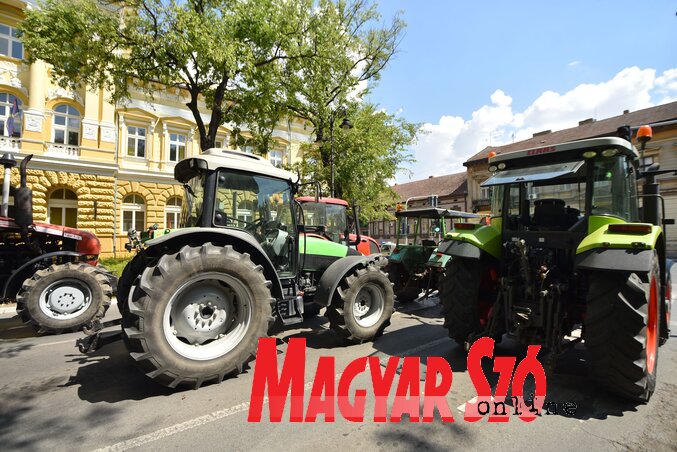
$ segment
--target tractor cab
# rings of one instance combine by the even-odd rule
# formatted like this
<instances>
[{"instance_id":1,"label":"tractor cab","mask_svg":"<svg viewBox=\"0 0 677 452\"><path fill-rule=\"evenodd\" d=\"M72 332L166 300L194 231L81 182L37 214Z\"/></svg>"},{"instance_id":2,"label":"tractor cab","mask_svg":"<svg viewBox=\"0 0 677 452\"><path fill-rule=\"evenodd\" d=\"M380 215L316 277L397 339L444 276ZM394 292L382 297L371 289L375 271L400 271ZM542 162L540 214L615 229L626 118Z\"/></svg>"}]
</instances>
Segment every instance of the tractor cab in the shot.
<instances>
[{"instance_id":1,"label":"tractor cab","mask_svg":"<svg viewBox=\"0 0 677 452\"><path fill-rule=\"evenodd\" d=\"M404 210L396 212L397 224L397 238L395 247L388 257L388 271L394 286L395 292L400 302L406 302L413 301L424 288L427 294L436 289L437 273L431 270L444 268L448 256L436 255L438 241L434 237L444 237L446 233L446 223L448 219L453 226L454 219L480 219L481 215L447 209L430 207ZM410 244L408 232L413 229Z\"/></svg>"},{"instance_id":2,"label":"tractor cab","mask_svg":"<svg viewBox=\"0 0 677 452\"><path fill-rule=\"evenodd\" d=\"M176 179L184 185L185 195L180 222L182 228L200 227L205 228L227 228L241 231L253 237L265 252L280 276L296 274L298 248L296 246L296 224L292 206L295 175L277 168L258 156L222 149L210 149L197 158L181 161L175 168Z\"/></svg>"}]
</instances>

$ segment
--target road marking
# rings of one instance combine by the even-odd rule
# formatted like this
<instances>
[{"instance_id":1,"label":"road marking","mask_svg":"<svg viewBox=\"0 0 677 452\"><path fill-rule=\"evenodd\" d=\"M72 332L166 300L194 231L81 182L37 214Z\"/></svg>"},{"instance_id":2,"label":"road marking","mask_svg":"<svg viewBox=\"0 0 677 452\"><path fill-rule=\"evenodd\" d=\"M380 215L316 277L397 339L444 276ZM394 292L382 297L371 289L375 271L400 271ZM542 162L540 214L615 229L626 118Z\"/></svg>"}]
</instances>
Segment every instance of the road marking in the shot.
<instances>
[{"instance_id":1,"label":"road marking","mask_svg":"<svg viewBox=\"0 0 677 452\"><path fill-rule=\"evenodd\" d=\"M123 451L150 443L181 432L188 430L237 414L248 411L250 404L249 402L244 402L237 405L205 415L180 423L143 435L105 447L97 449L93 452L102 452ZM399 353L393 356L407 356L449 341L449 338L444 337ZM304 390L312 389L313 381L304 385ZM268 397L264 397L263 405L268 404ZM335 378L340 379L342 373L336 373Z\"/></svg>"},{"instance_id":2,"label":"road marking","mask_svg":"<svg viewBox=\"0 0 677 452\"><path fill-rule=\"evenodd\" d=\"M35 347L41 347L46 346L57 345L67 343L74 343L75 339L69 339L65 340L59 341L54 342L44 343L35 344Z\"/></svg>"}]
</instances>

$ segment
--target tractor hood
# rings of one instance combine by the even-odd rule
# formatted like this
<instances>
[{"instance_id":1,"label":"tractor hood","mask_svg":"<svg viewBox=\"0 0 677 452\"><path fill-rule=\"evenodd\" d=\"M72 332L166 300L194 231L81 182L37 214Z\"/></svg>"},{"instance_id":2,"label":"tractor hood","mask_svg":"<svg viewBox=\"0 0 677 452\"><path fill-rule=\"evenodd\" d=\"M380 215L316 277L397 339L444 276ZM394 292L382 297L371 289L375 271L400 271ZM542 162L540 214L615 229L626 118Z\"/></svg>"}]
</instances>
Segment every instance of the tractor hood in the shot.
<instances>
[{"instance_id":1,"label":"tractor hood","mask_svg":"<svg viewBox=\"0 0 677 452\"><path fill-rule=\"evenodd\" d=\"M522 182L531 182L549 180L565 176L574 175L584 165L585 161L581 160L579 161L567 162L537 166L503 170L498 172L481 184L482 187Z\"/></svg>"}]
</instances>

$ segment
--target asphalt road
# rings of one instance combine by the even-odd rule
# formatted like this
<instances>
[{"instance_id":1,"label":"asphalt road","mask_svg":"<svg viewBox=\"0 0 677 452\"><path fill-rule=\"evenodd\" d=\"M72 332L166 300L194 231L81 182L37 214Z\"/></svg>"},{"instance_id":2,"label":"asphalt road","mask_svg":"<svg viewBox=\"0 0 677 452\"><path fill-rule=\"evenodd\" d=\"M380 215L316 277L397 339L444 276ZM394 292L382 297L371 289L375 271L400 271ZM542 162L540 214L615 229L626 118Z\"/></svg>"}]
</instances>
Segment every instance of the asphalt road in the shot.
<instances>
[{"instance_id":1,"label":"asphalt road","mask_svg":"<svg viewBox=\"0 0 677 452\"><path fill-rule=\"evenodd\" d=\"M310 391L314 370L320 356L335 355L337 373L353 360L365 356L422 356L441 356L448 360L454 373L452 389L446 398L456 422L414 423L405 418L399 423L374 423L370 418L374 397L368 398L365 423L345 422L337 413L337 422L290 423L287 410L281 423L270 423L266 406L262 423L247 423L253 369L221 383L196 390L171 390L156 385L137 370L121 341L105 346L92 355L81 355L73 345L79 334L37 337L9 314L0 314L0 450L130 450L279 450L491 450L526 450L536 448L550 450L677 450L677 333L660 349L656 392L648 406L624 401L597 388L587 377L584 348L580 346L563 357L547 381L548 401L577 403L576 415L547 415L528 423L512 417L508 423L466 422L459 408L476 394L468 375L464 351L447 338L435 298L426 302L409 305L396 312L385 335L372 343L345 347L321 316L278 335L278 361L281 365L289 337L307 338L306 397ZM508 339L497 345L497 354L524 357L524 348ZM372 387L364 373L356 379L350 389ZM677 325L673 319L672 331L677 332ZM420 376L425 378L425 365Z\"/></svg>"}]
</instances>

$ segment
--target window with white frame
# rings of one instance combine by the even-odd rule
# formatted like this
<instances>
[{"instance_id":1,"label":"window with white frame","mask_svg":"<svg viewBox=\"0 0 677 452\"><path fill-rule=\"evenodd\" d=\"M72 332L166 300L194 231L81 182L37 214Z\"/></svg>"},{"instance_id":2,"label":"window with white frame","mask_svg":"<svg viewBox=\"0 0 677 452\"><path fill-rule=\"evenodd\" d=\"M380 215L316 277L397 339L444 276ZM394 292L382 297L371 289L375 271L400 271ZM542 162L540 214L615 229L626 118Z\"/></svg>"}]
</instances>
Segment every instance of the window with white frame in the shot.
<instances>
[{"instance_id":1,"label":"window with white frame","mask_svg":"<svg viewBox=\"0 0 677 452\"><path fill-rule=\"evenodd\" d=\"M480 190L480 199L487 199L491 198L492 190L493 187L481 187Z\"/></svg>"},{"instance_id":2,"label":"window with white frame","mask_svg":"<svg viewBox=\"0 0 677 452\"><path fill-rule=\"evenodd\" d=\"M269 156L269 161L275 166L279 168L282 167L283 161L283 151L279 150L270 150L268 154Z\"/></svg>"},{"instance_id":3,"label":"window with white frame","mask_svg":"<svg viewBox=\"0 0 677 452\"><path fill-rule=\"evenodd\" d=\"M142 127L132 126L127 126L127 156L145 158L146 144L146 129Z\"/></svg>"},{"instance_id":4,"label":"window with white frame","mask_svg":"<svg viewBox=\"0 0 677 452\"><path fill-rule=\"evenodd\" d=\"M53 119L53 142L56 143L76 146L80 146L80 137L81 119L79 111L70 105L62 104L57 106L54 108Z\"/></svg>"},{"instance_id":5,"label":"window with white frame","mask_svg":"<svg viewBox=\"0 0 677 452\"><path fill-rule=\"evenodd\" d=\"M78 209L77 195L72 191L68 189L56 189L50 196L48 202L48 223L68 227L77 228L77 207Z\"/></svg>"},{"instance_id":6,"label":"window with white frame","mask_svg":"<svg viewBox=\"0 0 677 452\"><path fill-rule=\"evenodd\" d=\"M21 100L15 96L6 92L0 92L0 136L21 137Z\"/></svg>"},{"instance_id":7,"label":"window with white frame","mask_svg":"<svg viewBox=\"0 0 677 452\"><path fill-rule=\"evenodd\" d=\"M23 59L23 45L18 36L18 30L15 28L4 24L0 24L0 55L2 55L18 59Z\"/></svg>"},{"instance_id":8,"label":"window with white frame","mask_svg":"<svg viewBox=\"0 0 677 452\"><path fill-rule=\"evenodd\" d=\"M165 208L165 229L174 229L178 227L181 211L182 202L181 198L177 197L172 197L167 200Z\"/></svg>"},{"instance_id":9,"label":"window with white frame","mask_svg":"<svg viewBox=\"0 0 677 452\"><path fill-rule=\"evenodd\" d=\"M177 162L185 158L186 154L186 135L177 133L169 133L169 149L168 160L171 162Z\"/></svg>"},{"instance_id":10,"label":"window with white frame","mask_svg":"<svg viewBox=\"0 0 677 452\"><path fill-rule=\"evenodd\" d=\"M123 232L127 232L130 228L140 232L145 230L145 202L142 196L136 194L132 194L125 197L122 204L122 221L121 228Z\"/></svg>"}]
</instances>

